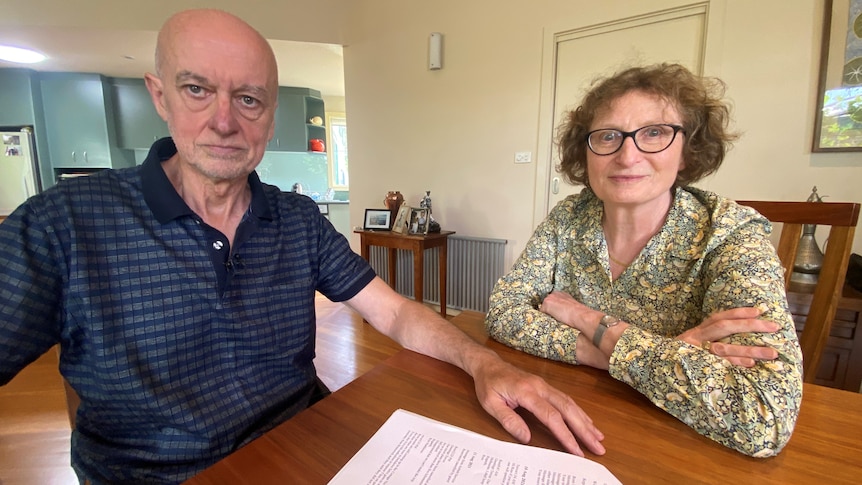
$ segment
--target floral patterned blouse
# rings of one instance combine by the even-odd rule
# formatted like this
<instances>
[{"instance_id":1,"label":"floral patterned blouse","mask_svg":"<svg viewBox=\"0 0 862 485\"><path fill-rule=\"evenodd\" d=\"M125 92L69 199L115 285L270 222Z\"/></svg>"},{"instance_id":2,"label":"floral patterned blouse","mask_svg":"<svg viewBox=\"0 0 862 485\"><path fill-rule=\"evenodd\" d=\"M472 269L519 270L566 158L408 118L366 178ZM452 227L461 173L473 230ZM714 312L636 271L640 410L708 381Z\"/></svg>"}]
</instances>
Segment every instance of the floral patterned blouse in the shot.
<instances>
[{"instance_id":1,"label":"floral patterned blouse","mask_svg":"<svg viewBox=\"0 0 862 485\"><path fill-rule=\"evenodd\" d=\"M610 358L609 374L639 391L656 404L703 435L743 453L757 457L773 456L785 446L794 428L802 397L802 356L783 287L783 270L769 237L772 224L758 213L708 191L688 187L676 188L673 203L663 228L651 239L637 258L615 281L611 279L607 247L601 224L604 205L589 188L560 202L536 230L510 272L496 283L485 324L490 335L504 344L541 357L577 364L577 338L580 332L537 310L539 304L552 290L564 291L589 307L618 317L630 324L617 343ZM761 318L782 324L782 329L772 334L756 333L736 334L723 341L748 345L769 346L779 351L777 360L759 362L752 368L741 367L674 337L700 324L709 314L732 308L757 306L767 309Z\"/></svg>"}]
</instances>

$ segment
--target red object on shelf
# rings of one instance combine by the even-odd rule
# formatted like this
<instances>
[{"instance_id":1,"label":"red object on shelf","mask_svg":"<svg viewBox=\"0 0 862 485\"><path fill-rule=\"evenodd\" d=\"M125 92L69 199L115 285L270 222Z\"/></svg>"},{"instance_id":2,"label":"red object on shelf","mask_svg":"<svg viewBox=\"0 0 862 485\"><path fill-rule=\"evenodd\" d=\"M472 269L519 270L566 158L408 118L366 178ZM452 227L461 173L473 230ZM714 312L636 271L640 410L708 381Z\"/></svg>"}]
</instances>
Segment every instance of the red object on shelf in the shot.
<instances>
[{"instance_id":1,"label":"red object on shelf","mask_svg":"<svg viewBox=\"0 0 862 485\"><path fill-rule=\"evenodd\" d=\"M325 150L325 145L322 139L312 139L310 140L309 141L309 148L311 151L320 152L324 152Z\"/></svg>"}]
</instances>

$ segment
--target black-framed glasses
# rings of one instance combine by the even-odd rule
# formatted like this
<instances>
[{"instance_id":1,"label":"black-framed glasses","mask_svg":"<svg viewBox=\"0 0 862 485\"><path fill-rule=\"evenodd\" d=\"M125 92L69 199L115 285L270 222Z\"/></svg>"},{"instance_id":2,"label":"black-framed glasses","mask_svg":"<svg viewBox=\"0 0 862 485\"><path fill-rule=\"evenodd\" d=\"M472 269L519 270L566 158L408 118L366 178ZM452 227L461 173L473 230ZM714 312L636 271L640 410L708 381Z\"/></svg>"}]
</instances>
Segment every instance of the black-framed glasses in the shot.
<instances>
[{"instance_id":1,"label":"black-framed glasses","mask_svg":"<svg viewBox=\"0 0 862 485\"><path fill-rule=\"evenodd\" d=\"M671 124L655 124L642 127L636 130L627 132L614 129L600 129L589 132L586 136L588 147L594 153L601 156L613 154L619 150L627 137L631 137L639 151L646 153L656 153L667 149L673 142L678 132L684 130L682 126Z\"/></svg>"}]
</instances>

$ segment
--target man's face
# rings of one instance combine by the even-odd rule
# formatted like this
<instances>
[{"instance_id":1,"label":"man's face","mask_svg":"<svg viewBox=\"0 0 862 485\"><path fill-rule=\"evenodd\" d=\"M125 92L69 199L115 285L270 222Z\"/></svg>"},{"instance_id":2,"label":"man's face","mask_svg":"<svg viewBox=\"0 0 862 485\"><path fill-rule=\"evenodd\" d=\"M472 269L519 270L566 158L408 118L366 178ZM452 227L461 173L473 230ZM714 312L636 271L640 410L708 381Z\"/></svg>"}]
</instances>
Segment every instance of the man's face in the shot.
<instances>
[{"instance_id":1,"label":"man's face","mask_svg":"<svg viewBox=\"0 0 862 485\"><path fill-rule=\"evenodd\" d=\"M177 148L181 163L189 166L213 182L245 178L259 163L274 132L274 114L277 103L277 80L274 63L259 41L242 36L242 32L202 32L193 30L178 32L165 50L160 68L160 77L146 76L157 109L166 122Z\"/></svg>"}]
</instances>

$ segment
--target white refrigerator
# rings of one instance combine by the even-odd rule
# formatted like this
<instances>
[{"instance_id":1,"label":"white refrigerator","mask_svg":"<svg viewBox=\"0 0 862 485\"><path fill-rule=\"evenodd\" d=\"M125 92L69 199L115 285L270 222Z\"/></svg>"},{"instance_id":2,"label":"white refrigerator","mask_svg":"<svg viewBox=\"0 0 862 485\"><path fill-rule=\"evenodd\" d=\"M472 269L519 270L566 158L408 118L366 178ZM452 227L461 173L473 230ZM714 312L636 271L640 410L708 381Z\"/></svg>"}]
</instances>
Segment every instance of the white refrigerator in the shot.
<instances>
[{"instance_id":1,"label":"white refrigerator","mask_svg":"<svg viewBox=\"0 0 862 485\"><path fill-rule=\"evenodd\" d=\"M26 200L40 191L39 173L32 130L28 126L16 131L0 131L0 174L0 216L7 216Z\"/></svg>"}]
</instances>

